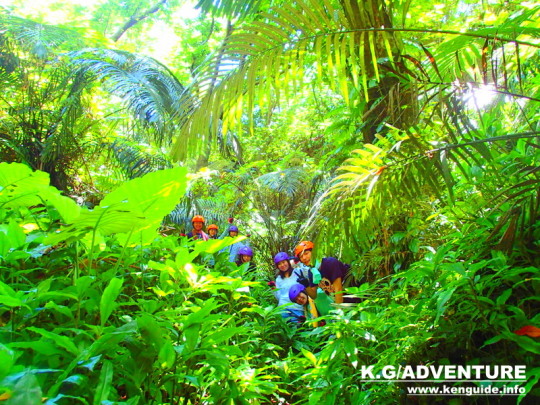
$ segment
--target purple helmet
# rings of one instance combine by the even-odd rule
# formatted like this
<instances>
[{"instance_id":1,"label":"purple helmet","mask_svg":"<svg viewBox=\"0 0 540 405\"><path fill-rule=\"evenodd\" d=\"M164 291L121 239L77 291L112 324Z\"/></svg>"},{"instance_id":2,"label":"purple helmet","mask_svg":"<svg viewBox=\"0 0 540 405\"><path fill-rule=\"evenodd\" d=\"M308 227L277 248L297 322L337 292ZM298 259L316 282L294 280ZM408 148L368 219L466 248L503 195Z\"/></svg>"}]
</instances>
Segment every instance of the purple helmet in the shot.
<instances>
[{"instance_id":1,"label":"purple helmet","mask_svg":"<svg viewBox=\"0 0 540 405\"><path fill-rule=\"evenodd\" d=\"M280 262L284 260L289 260L289 255L285 252L280 252L274 256L274 262L276 265Z\"/></svg>"},{"instance_id":2,"label":"purple helmet","mask_svg":"<svg viewBox=\"0 0 540 405\"><path fill-rule=\"evenodd\" d=\"M239 232L239 230L237 226L233 225L229 227L228 232Z\"/></svg>"},{"instance_id":3,"label":"purple helmet","mask_svg":"<svg viewBox=\"0 0 540 405\"><path fill-rule=\"evenodd\" d=\"M303 285L299 284L295 284L289 289L289 293L288 293L290 301L293 302L295 302L300 293L305 291L305 287Z\"/></svg>"},{"instance_id":4,"label":"purple helmet","mask_svg":"<svg viewBox=\"0 0 540 405\"><path fill-rule=\"evenodd\" d=\"M243 246L243 247L239 249L238 254L241 255L246 255L252 257L253 257L253 250L248 246Z\"/></svg>"}]
</instances>

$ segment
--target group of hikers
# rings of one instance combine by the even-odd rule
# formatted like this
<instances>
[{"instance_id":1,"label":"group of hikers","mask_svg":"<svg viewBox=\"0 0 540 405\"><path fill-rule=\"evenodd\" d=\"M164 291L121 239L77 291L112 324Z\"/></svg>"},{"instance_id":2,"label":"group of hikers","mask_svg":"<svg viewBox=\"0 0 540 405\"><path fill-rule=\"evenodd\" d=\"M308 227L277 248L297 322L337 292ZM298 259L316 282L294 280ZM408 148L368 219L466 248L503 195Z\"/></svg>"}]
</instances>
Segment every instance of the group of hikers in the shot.
<instances>
[{"instance_id":1,"label":"group of hikers","mask_svg":"<svg viewBox=\"0 0 540 405\"><path fill-rule=\"evenodd\" d=\"M279 252L273 257L276 270L276 279L267 283L272 289L281 311L282 316L286 321L297 324L303 323L308 318L314 319L328 314L334 303L356 302L356 298L344 297L343 291L345 282L350 283L350 267L333 257L326 257L319 261L313 261L312 254L314 243L310 241L301 241L295 248L292 256L285 252ZM207 227L208 233L204 232L205 218L200 215L195 215L192 219L192 230L185 236L195 240L222 239L227 236L232 237L238 236L239 228L232 224L218 237L219 227L213 223ZM255 266L253 262L253 249L246 243L236 242L221 250L228 253L230 261L240 266L248 262L246 274L254 274Z\"/></svg>"}]
</instances>

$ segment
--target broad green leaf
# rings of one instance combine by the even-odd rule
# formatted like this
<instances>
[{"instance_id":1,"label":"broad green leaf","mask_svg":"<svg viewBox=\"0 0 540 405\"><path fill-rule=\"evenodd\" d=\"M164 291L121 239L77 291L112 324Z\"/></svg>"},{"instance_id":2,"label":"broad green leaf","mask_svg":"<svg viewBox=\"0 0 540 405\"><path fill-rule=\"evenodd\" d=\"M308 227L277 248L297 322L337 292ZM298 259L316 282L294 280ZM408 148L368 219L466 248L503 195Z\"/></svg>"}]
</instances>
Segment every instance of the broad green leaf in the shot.
<instances>
[{"instance_id":1,"label":"broad green leaf","mask_svg":"<svg viewBox=\"0 0 540 405\"><path fill-rule=\"evenodd\" d=\"M68 306L59 305L52 301L49 301L45 306L45 308L54 310L59 313L73 320L74 319L73 315L71 311Z\"/></svg>"},{"instance_id":2,"label":"broad green leaf","mask_svg":"<svg viewBox=\"0 0 540 405\"><path fill-rule=\"evenodd\" d=\"M0 295L0 304L13 308L14 307L19 307L23 305L23 303L19 298L15 297L10 297L6 295Z\"/></svg>"},{"instance_id":3,"label":"broad green leaf","mask_svg":"<svg viewBox=\"0 0 540 405\"><path fill-rule=\"evenodd\" d=\"M98 363L101 358L101 355L99 355L91 358L86 361L82 361L78 363L78 368L84 368L90 371L93 371L95 367Z\"/></svg>"},{"instance_id":4,"label":"broad green leaf","mask_svg":"<svg viewBox=\"0 0 540 405\"><path fill-rule=\"evenodd\" d=\"M18 223L13 220L11 220L8 225L7 230L7 235L11 242L11 248L15 249L21 247L25 243L26 239L26 235L22 228L20 227Z\"/></svg>"},{"instance_id":5,"label":"broad green leaf","mask_svg":"<svg viewBox=\"0 0 540 405\"><path fill-rule=\"evenodd\" d=\"M100 207L122 207L122 209L142 213L147 220L160 220L166 215L170 213L178 203L179 200L184 194L187 182L186 176L187 170L183 167L177 167L177 168L162 170L150 173L142 177L134 179L121 185L120 187L109 194L101 201Z\"/></svg>"},{"instance_id":6,"label":"broad green leaf","mask_svg":"<svg viewBox=\"0 0 540 405\"><path fill-rule=\"evenodd\" d=\"M105 401L108 399L110 391L112 387L113 371L113 365L109 360L104 360L101 371L99 379L98 384L95 391L93 405L101 405L103 401Z\"/></svg>"},{"instance_id":7,"label":"broad green leaf","mask_svg":"<svg viewBox=\"0 0 540 405\"><path fill-rule=\"evenodd\" d=\"M144 313L139 317L137 318L136 322L141 334L146 341L153 346L158 353L163 345L165 340L164 335L161 328L154 318L148 314Z\"/></svg>"},{"instance_id":8,"label":"broad green leaf","mask_svg":"<svg viewBox=\"0 0 540 405\"><path fill-rule=\"evenodd\" d=\"M101 326L104 326L109 317L116 306L115 302L121 290L123 284L124 278L113 278L105 289L101 298L100 305L100 316Z\"/></svg>"},{"instance_id":9,"label":"broad green leaf","mask_svg":"<svg viewBox=\"0 0 540 405\"><path fill-rule=\"evenodd\" d=\"M200 324L192 324L184 328L183 332L184 334L186 347L187 347L189 351L193 351L196 347L199 340L200 328Z\"/></svg>"},{"instance_id":10,"label":"broad green leaf","mask_svg":"<svg viewBox=\"0 0 540 405\"><path fill-rule=\"evenodd\" d=\"M513 290L511 289L513 288L509 288L500 295L496 300L496 304L499 305L504 305L508 299L511 295Z\"/></svg>"},{"instance_id":11,"label":"broad green leaf","mask_svg":"<svg viewBox=\"0 0 540 405\"><path fill-rule=\"evenodd\" d=\"M61 229L50 235L45 239L44 244L55 245L63 241L71 242L82 238L94 229L103 235L108 235L114 233L128 232L144 223L146 219L140 212L127 210L119 204L116 208L110 207L98 207L91 211L83 211L73 224Z\"/></svg>"},{"instance_id":12,"label":"broad green leaf","mask_svg":"<svg viewBox=\"0 0 540 405\"><path fill-rule=\"evenodd\" d=\"M73 199L51 192L47 199L47 203L53 206L58 212L62 218L65 223L71 223L80 215L81 209Z\"/></svg>"},{"instance_id":13,"label":"broad green leaf","mask_svg":"<svg viewBox=\"0 0 540 405\"><path fill-rule=\"evenodd\" d=\"M0 257L4 258L7 256L11 249L11 241L7 234L1 231L0 232Z\"/></svg>"},{"instance_id":14,"label":"broad green leaf","mask_svg":"<svg viewBox=\"0 0 540 405\"><path fill-rule=\"evenodd\" d=\"M535 339L528 336L519 336L513 333L505 332L504 335L506 338L516 343L524 350L535 354L540 356L540 343L535 340Z\"/></svg>"},{"instance_id":15,"label":"broad green leaf","mask_svg":"<svg viewBox=\"0 0 540 405\"><path fill-rule=\"evenodd\" d=\"M45 338L51 339L57 346L62 348L75 355L79 355L79 350L70 338L58 334L41 328L33 327L26 328L31 331L35 332L39 334Z\"/></svg>"},{"instance_id":16,"label":"broad green leaf","mask_svg":"<svg viewBox=\"0 0 540 405\"><path fill-rule=\"evenodd\" d=\"M36 405L42 403L42 391L36 376L30 372L25 372L21 378L17 382L13 388L12 396L8 400L3 403L6 405Z\"/></svg>"},{"instance_id":17,"label":"broad green leaf","mask_svg":"<svg viewBox=\"0 0 540 405\"><path fill-rule=\"evenodd\" d=\"M176 353L172 344L169 340L165 340L159 351L158 360L159 363L162 368L171 368L174 364L176 357Z\"/></svg>"},{"instance_id":18,"label":"broad green leaf","mask_svg":"<svg viewBox=\"0 0 540 405\"><path fill-rule=\"evenodd\" d=\"M209 344L218 344L229 339L233 336L244 333L248 331L248 329L244 327L232 327L221 330L218 331L210 335L205 337L205 341L208 341Z\"/></svg>"},{"instance_id":19,"label":"broad green leaf","mask_svg":"<svg viewBox=\"0 0 540 405\"><path fill-rule=\"evenodd\" d=\"M301 350L305 357L310 360L314 367L317 367L317 359L313 353L303 348Z\"/></svg>"},{"instance_id":20,"label":"broad green leaf","mask_svg":"<svg viewBox=\"0 0 540 405\"><path fill-rule=\"evenodd\" d=\"M210 315L211 311L219 307L215 300L212 298L204 302L204 306L198 310L189 315L184 321L184 326L186 327L190 325L204 323L207 316Z\"/></svg>"},{"instance_id":21,"label":"broad green leaf","mask_svg":"<svg viewBox=\"0 0 540 405\"><path fill-rule=\"evenodd\" d=\"M49 177L48 173L38 171L34 171L29 167L20 163L10 163L2 162L0 165L0 207L8 207L13 208L27 206L38 205L43 201L38 195L39 191L44 191L49 185Z\"/></svg>"},{"instance_id":22,"label":"broad green leaf","mask_svg":"<svg viewBox=\"0 0 540 405\"><path fill-rule=\"evenodd\" d=\"M96 231L105 236L115 233L133 233L129 239L137 243L141 236L137 232L150 232L157 236L157 229L161 220L175 208L186 187L186 169L182 167L169 169L153 172L125 183L117 189L106 196L94 210L83 210L79 216L74 220L72 224L55 232L47 237L44 243L55 245L63 241L71 242L82 238L90 232ZM145 236L145 242L149 238ZM124 242L128 241L123 237Z\"/></svg>"},{"instance_id":23,"label":"broad green leaf","mask_svg":"<svg viewBox=\"0 0 540 405\"><path fill-rule=\"evenodd\" d=\"M0 163L0 207L4 206L13 208L20 207L27 207L42 204L50 205L56 208L63 220L68 223L78 216L80 209L72 199L61 195L59 190L49 185L49 174L41 171L34 171L26 165L18 163L9 163Z\"/></svg>"},{"instance_id":24,"label":"broad green leaf","mask_svg":"<svg viewBox=\"0 0 540 405\"><path fill-rule=\"evenodd\" d=\"M529 369L527 371L527 382L524 387L525 389L525 393L520 395L518 398L517 404L519 405L526 395L530 393L530 392L540 379L540 367L535 367L537 368Z\"/></svg>"},{"instance_id":25,"label":"broad green leaf","mask_svg":"<svg viewBox=\"0 0 540 405\"><path fill-rule=\"evenodd\" d=\"M15 352L7 347L0 343L0 381L2 381L4 377L8 375L11 369L15 362Z\"/></svg>"},{"instance_id":26,"label":"broad green leaf","mask_svg":"<svg viewBox=\"0 0 540 405\"><path fill-rule=\"evenodd\" d=\"M226 247L238 242L244 241L247 237L244 235L240 235L234 238L226 237L222 239L213 239L206 241L199 241L195 243L194 250L198 255L200 252L215 253L221 250Z\"/></svg>"},{"instance_id":27,"label":"broad green leaf","mask_svg":"<svg viewBox=\"0 0 540 405\"><path fill-rule=\"evenodd\" d=\"M0 302L5 305L10 307L14 307L23 306L24 303L18 293L6 284L0 281Z\"/></svg>"},{"instance_id":28,"label":"broad green leaf","mask_svg":"<svg viewBox=\"0 0 540 405\"><path fill-rule=\"evenodd\" d=\"M435 324L437 322L440 316L444 313L445 309L445 305L447 302L452 296L456 288L452 288L452 289L445 290L441 290L437 297L437 312L435 320Z\"/></svg>"}]
</instances>

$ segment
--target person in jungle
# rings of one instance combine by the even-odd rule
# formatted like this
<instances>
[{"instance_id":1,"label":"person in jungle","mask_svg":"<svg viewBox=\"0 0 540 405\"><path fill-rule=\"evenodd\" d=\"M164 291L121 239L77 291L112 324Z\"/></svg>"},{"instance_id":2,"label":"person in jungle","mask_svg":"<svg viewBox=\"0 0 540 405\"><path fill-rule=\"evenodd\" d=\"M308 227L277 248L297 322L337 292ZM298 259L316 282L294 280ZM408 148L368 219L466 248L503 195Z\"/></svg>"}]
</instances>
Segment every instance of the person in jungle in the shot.
<instances>
[{"instance_id":1,"label":"person in jungle","mask_svg":"<svg viewBox=\"0 0 540 405\"><path fill-rule=\"evenodd\" d=\"M239 249L236 263L239 267L245 264L245 263L249 263L246 270L243 277L251 281L255 280L256 276L256 264L252 260L254 255L251 247L247 246L243 246Z\"/></svg>"},{"instance_id":2,"label":"person in jungle","mask_svg":"<svg viewBox=\"0 0 540 405\"><path fill-rule=\"evenodd\" d=\"M343 297L344 285L351 286L355 286L350 274L350 266L346 265L334 257L326 257L312 265L312 251L315 245L310 241L302 241L295 247L294 254L300 261L298 268L299 282L304 285L309 296L314 300L317 296L317 287L321 288L326 294L333 296L335 303L352 302L358 302L359 300L355 298Z\"/></svg>"},{"instance_id":3,"label":"person in jungle","mask_svg":"<svg viewBox=\"0 0 540 405\"><path fill-rule=\"evenodd\" d=\"M332 309L333 299L320 288L316 288L316 296L314 299L309 296L306 290L306 287L301 284L294 284L289 290L288 296L290 301L303 307L304 311L305 317L313 319L329 314ZM324 321L315 322L312 326L323 326L327 323Z\"/></svg>"},{"instance_id":4,"label":"person in jungle","mask_svg":"<svg viewBox=\"0 0 540 405\"><path fill-rule=\"evenodd\" d=\"M208 231L209 239L218 239L218 226L214 224L210 224L207 229Z\"/></svg>"},{"instance_id":5,"label":"person in jungle","mask_svg":"<svg viewBox=\"0 0 540 405\"><path fill-rule=\"evenodd\" d=\"M203 230L204 225L205 221L204 217L200 215L195 215L192 219L192 227L193 227L192 231L188 232L187 237L194 240L203 240L208 241L209 237Z\"/></svg>"},{"instance_id":6,"label":"person in jungle","mask_svg":"<svg viewBox=\"0 0 540 405\"><path fill-rule=\"evenodd\" d=\"M220 252L227 252L229 257L228 258L229 262L236 262L237 257L240 249L245 246L250 246L245 240L241 242L236 242L222 249ZM228 237L234 238L239 235L239 230L236 225L232 225L227 229Z\"/></svg>"},{"instance_id":7,"label":"person in jungle","mask_svg":"<svg viewBox=\"0 0 540 405\"><path fill-rule=\"evenodd\" d=\"M274 296L278 302L278 306L282 307L281 312L281 316L287 321L293 323L302 323L305 318L304 309L301 305L294 303L290 305L289 294L290 288L297 283L298 276L293 272L293 267L290 261L289 255L285 252L279 252L274 257L274 263L277 269L277 273L275 282L270 282L268 286L272 287Z\"/></svg>"}]
</instances>

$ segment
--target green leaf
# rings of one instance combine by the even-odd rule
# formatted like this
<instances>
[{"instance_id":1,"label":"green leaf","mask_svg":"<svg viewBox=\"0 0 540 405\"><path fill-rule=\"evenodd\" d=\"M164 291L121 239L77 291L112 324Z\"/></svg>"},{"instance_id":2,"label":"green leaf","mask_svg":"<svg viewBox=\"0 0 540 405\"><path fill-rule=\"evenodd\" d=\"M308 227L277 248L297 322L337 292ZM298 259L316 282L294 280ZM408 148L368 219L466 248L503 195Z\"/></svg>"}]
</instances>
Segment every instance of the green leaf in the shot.
<instances>
[{"instance_id":1,"label":"green leaf","mask_svg":"<svg viewBox=\"0 0 540 405\"><path fill-rule=\"evenodd\" d=\"M194 324L184 328L184 334L186 345L189 351L193 351L196 347L199 339L200 329L200 324Z\"/></svg>"},{"instance_id":2,"label":"green leaf","mask_svg":"<svg viewBox=\"0 0 540 405\"><path fill-rule=\"evenodd\" d=\"M34 171L29 167L23 164L17 163L8 163L2 162L0 165L0 207L14 208L41 204L43 201L38 195L39 192L45 190L49 185L49 177L48 173L38 171Z\"/></svg>"},{"instance_id":3,"label":"green leaf","mask_svg":"<svg viewBox=\"0 0 540 405\"><path fill-rule=\"evenodd\" d=\"M0 381L2 381L4 377L8 375L11 369L15 362L15 353L10 349L2 344L0 344Z\"/></svg>"},{"instance_id":4,"label":"green leaf","mask_svg":"<svg viewBox=\"0 0 540 405\"><path fill-rule=\"evenodd\" d=\"M232 328L227 328L223 330L220 330L214 333L209 336L205 337L209 344L218 344L231 338L231 337L248 331L248 329L244 327L230 327Z\"/></svg>"},{"instance_id":5,"label":"green leaf","mask_svg":"<svg viewBox=\"0 0 540 405\"><path fill-rule=\"evenodd\" d=\"M23 305L23 303L19 298L10 296L2 295L0 295L0 303L9 307L18 307Z\"/></svg>"},{"instance_id":6,"label":"green leaf","mask_svg":"<svg viewBox=\"0 0 540 405\"><path fill-rule=\"evenodd\" d=\"M104 401L108 400L109 393L112 387L113 371L113 365L109 360L104 360L101 371L98 384L95 391L93 405L101 405L103 400Z\"/></svg>"},{"instance_id":7,"label":"green leaf","mask_svg":"<svg viewBox=\"0 0 540 405\"><path fill-rule=\"evenodd\" d=\"M511 289L513 288L510 288L505 291L496 299L496 303L499 307L499 305L504 305L508 299L511 295L513 290Z\"/></svg>"},{"instance_id":8,"label":"green leaf","mask_svg":"<svg viewBox=\"0 0 540 405\"><path fill-rule=\"evenodd\" d=\"M218 307L218 305L214 299L210 299L204 302L204 306L197 311L192 313L185 319L184 324L185 327L195 324L199 324L205 322L206 317L211 313L211 311Z\"/></svg>"},{"instance_id":9,"label":"green leaf","mask_svg":"<svg viewBox=\"0 0 540 405\"><path fill-rule=\"evenodd\" d=\"M159 363L162 368L171 368L174 364L176 356L176 353L172 344L169 340L165 340L159 351L158 360Z\"/></svg>"},{"instance_id":10,"label":"green leaf","mask_svg":"<svg viewBox=\"0 0 540 405\"><path fill-rule=\"evenodd\" d=\"M84 368L90 371L93 371L95 366L96 366L101 358L101 355L96 356L92 357L86 361L82 361L78 363L78 368Z\"/></svg>"},{"instance_id":11,"label":"green leaf","mask_svg":"<svg viewBox=\"0 0 540 405\"><path fill-rule=\"evenodd\" d=\"M15 249L21 247L25 243L26 239L26 235L23 230L15 220L11 220L8 225L7 230L7 234L11 242L11 248Z\"/></svg>"},{"instance_id":12,"label":"green leaf","mask_svg":"<svg viewBox=\"0 0 540 405\"><path fill-rule=\"evenodd\" d=\"M317 367L317 359L313 353L303 348L301 348L301 350L305 357L310 360L314 367Z\"/></svg>"},{"instance_id":13,"label":"green leaf","mask_svg":"<svg viewBox=\"0 0 540 405\"><path fill-rule=\"evenodd\" d=\"M165 342L164 335L161 328L154 318L148 314L144 313L139 317L137 319L137 325L143 338L150 344L154 347L158 353Z\"/></svg>"},{"instance_id":14,"label":"green leaf","mask_svg":"<svg viewBox=\"0 0 540 405\"><path fill-rule=\"evenodd\" d=\"M149 220L160 220L174 209L185 192L187 181L186 177L187 171L185 167L177 167L177 168L162 170L150 173L142 177L134 179L121 185L120 187L106 196L100 203L100 207L113 206L117 206L121 205L122 209L140 212Z\"/></svg>"},{"instance_id":15,"label":"green leaf","mask_svg":"<svg viewBox=\"0 0 540 405\"><path fill-rule=\"evenodd\" d=\"M527 370L527 382L525 386L524 385L525 391L525 393L520 395L518 398L517 404L519 405L526 395L529 394L533 387L537 384L540 379L540 367L538 367L531 369Z\"/></svg>"},{"instance_id":16,"label":"green leaf","mask_svg":"<svg viewBox=\"0 0 540 405\"><path fill-rule=\"evenodd\" d=\"M515 342L524 350L535 354L540 356L540 343L536 342L533 338L526 336L520 336L512 333L506 332L504 334L505 338Z\"/></svg>"},{"instance_id":17,"label":"green leaf","mask_svg":"<svg viewBox=\"0 0 540 405\"><path fill-rule=\"evenodd\" d=\"M453 289L443 290L438 294L437 301L437 314L435 319L435 323L436 323L445 310L445 305L447 301L451 298L456 288L451 288Z\"/></svg>"},{"instance_id":18,"label":"green leaf","mask_svg":"<svg viewBox=\"0 0 540 405\"><path fill-rule=\"evenodd\" d=\"M17 382L13 388L12 396L3 404L7 405L34 405L41 404L42 400L42 390L35 375L30 372L25 372L21 378Z\"/></svg>"},{"instance_id":19,"label":"green leaf","mask_svg":"<svg viewBox=\"0 0 540 405\"><path fill-rule=\"evenodd\" d=\"M41 171L34 171L29 167L23 164L17 163L6 163L0 163L0 207L5 206L10 208L27 207L43 204L54 206L64 221L68 223L79 215L80 207L71 199L61 195L59 190L49 185L49 174Z\"/></svg>"},{"instance_id":20,"label":"green leaf","mask_svg":"<svg viewBox=\"0 0 540 405\"><path fill-rule=\"evenodd\" d=\"M153 240L157 235L157 229L163 217L171 212L185 192L186 184L186 169L182 167L172 169L168 169L153 172L125 183L102 200L99 206L92 210L85 210L74 220L72 224L48 236L43 243L55 245L63 241L71 242L83 238L88 232L98 232L102 235L109 235L115 233L133 233L129 239L138 243L141 235L145 234L145 241L149 240L148 233ZM127 238L123 237L120 242L127 243Z\"/></svg>"},{"instance_id":21,"label":"green leaf","mask_svg":"<svg viewBox=\"0 0 540 405\"><path fill-rule=\"evenodd\" d=\"M101 326L103 327L114 309L116 305L115 302L121 290L123 284L124 278L113 278L105 289L101 298L100 305L100 316Z\"/></svg>"},{"instance_id":22,"label":"green leaf","mask_svg":"<svg viewBox=\"0 0 540 405\"><path fill-rule=\"evenodd\" d=\"M75 355L79 355L79 350L70 338L58 334L41 328L35 327L28 327L27 329L35 332L46 338L50 339L54 342L56 346L60 347Z\"/></svg>"},{"instance_id":23,"label":"green leaf","mask_svg":"<svg viewBox=\"0 0 540 405\"><path fill-rule=\"evenodd\" d=\"M47 203L53 206L57 211L62 218L65 223L71 223L79 216L81 211L81 207L77 205L75 201L68 197L63 196L59 194L51 193L47 199Z\"/></svg>"}]
</instances>

